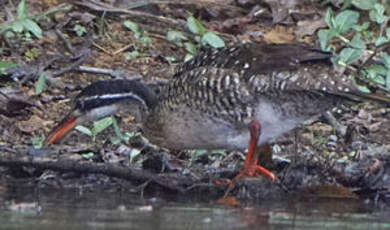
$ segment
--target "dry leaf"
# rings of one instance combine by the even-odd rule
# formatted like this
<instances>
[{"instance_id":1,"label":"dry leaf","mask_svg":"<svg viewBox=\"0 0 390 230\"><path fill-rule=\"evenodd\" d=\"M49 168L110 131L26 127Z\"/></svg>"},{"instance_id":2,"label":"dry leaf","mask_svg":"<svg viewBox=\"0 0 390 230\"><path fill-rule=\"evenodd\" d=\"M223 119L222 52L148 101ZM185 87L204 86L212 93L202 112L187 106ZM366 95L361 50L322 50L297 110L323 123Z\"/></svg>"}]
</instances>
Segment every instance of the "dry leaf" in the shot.
<instances>
[{"instance_id":1,"label":"dry leaf","mask_svg":"<svg viewBox=\"0 0 390 230\"><path fill-rule=\"evenodd\" d=\"M355 193L350 189L345 187L332 185L325 184L323 185L313 186L305 189L302 191L304 195L305 194L319 197L338 198L355 198L357 197Z\"/></svg>"},{"instance_id":2,"label":"dry leaf","mask_svg":"<svg viewBox=\"0 0 390 230\"><path fill-rule=\"evenodd\" d=\"M228 197L224 197L217 200L217 204L221 204L226 205L233 207L235 207L239 205L239 203L236 198L231 196L226 196Z\"/></svg>"},{"instance_id":3,"label":"dry leaf","mask_svg":"<svg viewBox=\"0 0 390 230\"><path fill-rule=\"evenodd\" d=\"M293 30L292 28L288 28L283 26L277 25L271 30L264 34L264 39L266 43L289 43L293 41L294 39Z\"/></svg>"},{"instance_id":4,"label":"dry leaf","mask_svg":"<svg viewBox=\"0 0 390 230\"><path fill-rule=\"evenodd\" d=\"M299 21L297 24L297 29L295 30L295 34L297 38L301 38L305 36L310 36L314 34L317 29L321 28L326 26L326 23L324 19L322 18L318 20L311 20Z\"/></svg>"},{"instance_id":5,"label":"dry leaf","mask_svg":"<svg viewBox=\"0 0 390 230\"><path fill-rule=\"evenodd\" d=\"M18 127L20 131L27 133L31 133L37 130L42 129L44 124L46 122L39 117L35 115L33 115L29 120L25 121L21 121L17 123L17 127Z\"/></svg>"}]
</instances>

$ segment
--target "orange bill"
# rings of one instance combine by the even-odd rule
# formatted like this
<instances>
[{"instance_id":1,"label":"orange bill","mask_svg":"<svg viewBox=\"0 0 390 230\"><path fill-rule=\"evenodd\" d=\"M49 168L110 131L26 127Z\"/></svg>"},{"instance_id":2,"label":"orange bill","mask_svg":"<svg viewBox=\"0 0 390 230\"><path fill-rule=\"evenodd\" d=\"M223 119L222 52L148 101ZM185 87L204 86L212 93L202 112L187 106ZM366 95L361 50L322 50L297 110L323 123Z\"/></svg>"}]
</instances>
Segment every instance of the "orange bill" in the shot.
<instances>
[{"instance_id":1,"label":"orange bill","mask_svg":"<svg viewBox=\"0 0 390 230\"><path fill-rule=\"evenodd\" d=\"M76 117L72 116L68 117L67 117L63 120L51 131L49 135L46 139L45 141L45 145L48 146L59 140L66 134L75 127L76 123Z\"/></svg>"}]
</instances>

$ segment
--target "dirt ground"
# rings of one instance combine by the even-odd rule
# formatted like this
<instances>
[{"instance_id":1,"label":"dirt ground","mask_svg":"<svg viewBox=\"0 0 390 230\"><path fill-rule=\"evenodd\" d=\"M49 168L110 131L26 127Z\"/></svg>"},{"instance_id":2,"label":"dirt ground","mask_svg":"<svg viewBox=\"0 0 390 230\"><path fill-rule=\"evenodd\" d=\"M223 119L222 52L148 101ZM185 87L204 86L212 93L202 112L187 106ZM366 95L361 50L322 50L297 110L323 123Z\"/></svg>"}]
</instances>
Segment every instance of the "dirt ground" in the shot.
<instances>
[{"instance_id":1,"label":"dirt ground","mask_svg":"<svg viewBox=\"0 0 390 230\"><path fill-rule=\"evenodd\" d=\"M175 66L183 61L186 50L166 40L166 32L173 30L181 31L193 39L185 23L190 11L208 29L218 34L228 45L245 40L257 42L276 43L305 42L318 47L316 30L324 25L325 6L316 1L261 1L260 5L252 1L227 1L217 0L152 2L138 7L135 1L108 1L102 2L86 0L71 2L55 0L28 1L29 15L42 14L51 10L39 24L44 32L42 39L1 41L1 60L20 63L13 74L0 78L0 131L0 192L5 191L8 185L20 181L41 187L99 189L125 189L132 192L204 194L210 199L220 198L228 191L229 195L245 201L288 197L292 195L368 199L387 202L390 190L390 107L369 102L359 104L353 107L333 109L332 115L335 119L310 122L269 146L274 158L272 162L262 159L268 168L275 172L280 181L273 183L262 177L240 180L232 187L214 184L216 179L233 177L240 169L244 155L238 152L215 151L209 152L199 150L175 152L146 145L139 124L131 117L124 113L117 113L116 118L121 132L133 135L128 142L114 144L109 140L116 134L112 127L97 135L96 140L75 130L60 143L51 147L36 148L40 142L62 117L70 111L72 105L71 100L82 88L99 79L123 78L130 79L139 79L149 84L163 84L172 76ZM148 44L139 43L133 32L123 27L124 20L130 20L139 25L151 40ZM40 95L36 93L37 78L43 70L47 72L46 87ZM7 2L4 6L9 10L0 13L2 19L8 18L8 11L15 12L15 7ZM77 24L86 29L85 34L78 36L74 28ZM89 67L96 67L100 74L91 73ZM130 58L134 51L138 52L136 57Z\"/></svg>"}]
</instances>

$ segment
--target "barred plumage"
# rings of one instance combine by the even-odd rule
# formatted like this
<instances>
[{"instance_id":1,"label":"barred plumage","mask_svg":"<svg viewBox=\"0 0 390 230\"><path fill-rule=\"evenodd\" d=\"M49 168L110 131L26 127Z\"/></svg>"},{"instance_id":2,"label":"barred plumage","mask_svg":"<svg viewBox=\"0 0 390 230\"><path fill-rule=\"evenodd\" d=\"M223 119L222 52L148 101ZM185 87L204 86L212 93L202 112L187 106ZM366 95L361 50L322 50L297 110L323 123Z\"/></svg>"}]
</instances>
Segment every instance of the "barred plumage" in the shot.
<instances>
[{"instance_id":1,"label":"barred plumage","mask_svg":"<svg viewBox=\"0 0 390 230\"><path fill-rule=\"evenodd\" d=\"M172 149L191 149L195 148L212 149L246 149L250 140L260 146L296 127L307 119L320 114L343 102L367 99L390 103L389 97L361 93L352 80L344 76L338 77L327 61L332 55L301 44L269 45L259 44L245 44L245 45L217 50L204 50L192 60L179 66L168 84L162 86L158 95L140 82L128 81L107 81L95 83L85 89L77 98L75 110L69 115L71 123L64 129L57 128L47 140L50 145L76 124L85 121L82 117L93 119L113 112L122 105L137 103L146 107L143 122L144 134L152 143ZM249 145L249 153L253 153L254 145ZM100 106L105 108L104 112L98 111Z\"/></svg>"}]
</instances>

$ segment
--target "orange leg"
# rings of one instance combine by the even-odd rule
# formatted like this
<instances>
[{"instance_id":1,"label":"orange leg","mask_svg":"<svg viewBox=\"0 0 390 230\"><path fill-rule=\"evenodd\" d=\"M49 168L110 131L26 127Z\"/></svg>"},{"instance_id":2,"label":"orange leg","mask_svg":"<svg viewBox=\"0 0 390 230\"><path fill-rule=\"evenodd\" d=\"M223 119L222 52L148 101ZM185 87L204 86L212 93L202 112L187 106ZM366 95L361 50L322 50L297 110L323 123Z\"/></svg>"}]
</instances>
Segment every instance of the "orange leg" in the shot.
<instances>
[{"instance_id":1,"label":"orange leg","mask_svg":"<svg viewBox=\"0 0 390 230\"><path fill-rule=\"evenodd\" d=\"M243 176L247 176L252 177L258 174L264 175L272 181L276 181L276 176L272 173L263 167L257 164L258 162L258 158L259 150L260 150L257 146L258 141L261 133L261 127L260 123L256 120L254 120L250 123L249 127L250 133L250 139L248 148L248 152L244 163L242 171L232 180L236 180Z\"/></svg>"}]
</instances>

